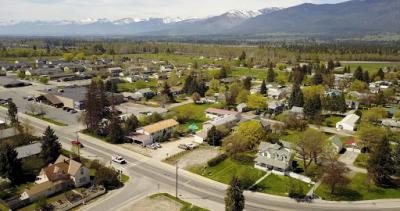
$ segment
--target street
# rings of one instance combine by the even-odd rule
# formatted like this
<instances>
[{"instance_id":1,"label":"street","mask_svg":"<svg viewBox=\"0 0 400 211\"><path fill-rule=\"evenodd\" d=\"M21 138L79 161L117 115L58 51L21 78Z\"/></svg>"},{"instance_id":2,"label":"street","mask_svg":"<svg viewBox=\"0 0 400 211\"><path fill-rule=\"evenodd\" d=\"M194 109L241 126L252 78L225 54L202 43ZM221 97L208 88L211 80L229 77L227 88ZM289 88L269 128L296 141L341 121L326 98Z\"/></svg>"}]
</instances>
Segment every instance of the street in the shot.
<instances>
[{"instance_id":1,"label":"street","mask_svg":"<svg viewBox=\"0 0 400 211\"><path fill-rule=\"evenodd\" d=\"M109 144L91 137L80 135L80 141L84 144L85 148L81 150L81 156L93 155L98 159L105 161L109 161L112 154L118 153L124 157L129 163L125 166L117 166L117 168L123 170L123 173L130 176L130 181L122 189L116 190L104 196L101 200L97 200L93 203L82 207L83 210L117 210L124 206L148 195L160 191L169 193L175 196L175 167L141 155L115 145ZM246 203L246 210L339 210L396 210L400 205L400 200L380 200L353 202L329 202L320 200L316 200L311 203L299 203L289 198L247 191L245 191ZM201 207L211 210L224 210L224 203L225 191L228 186L181 169L179 169L179 185L178 193L180 198ZM76 131L68 127L52 126L63 145L68 147L70 141L76 138ZM48 126L48 123L20 113L19 117L21 121L28 119L35 124L31 125L36 128L39 134ZM1 108L0 113L0 117L6 117L6 109Z\"/></svg>"}]
</instances>

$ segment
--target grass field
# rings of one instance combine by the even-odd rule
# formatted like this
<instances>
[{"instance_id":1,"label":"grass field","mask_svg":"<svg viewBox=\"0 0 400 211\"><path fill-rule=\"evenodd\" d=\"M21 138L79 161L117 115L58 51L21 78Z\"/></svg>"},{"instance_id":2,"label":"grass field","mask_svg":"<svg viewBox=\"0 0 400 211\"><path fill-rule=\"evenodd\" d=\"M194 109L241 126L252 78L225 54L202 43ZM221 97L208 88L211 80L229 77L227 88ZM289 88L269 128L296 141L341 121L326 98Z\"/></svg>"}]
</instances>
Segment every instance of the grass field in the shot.
<instances>
[{"instance_id":1,"label":"grass field","mask_svg":"<svg viewBox=\"0 0 400 211\"><path fill-rule=\"evenodd\" d=\"M241 172L245 172L249 175L254 175L254 177L256 177L261 178L264 174L265 176L265 172L254 168L253 165L248 165L242 164L232 160L231 158L228 158L217 165L212 167L195 167L189 170L195 173L211 179L225 184L229 184L233 177L238 175Z\"/></svg>"},{"instance_id":2,"label":"grass field","mask_svg":"<svg viewBox=\"0 0 400 211\"><path fill-rule=\"evenodd\" d=\"M361 168L367 168L368 164L368 160L369 156L367 153L360 153L357 157L355 161L354 160L354 165Z\"/></svg>"},{"instance_id":3,"label":"grass field","mask_svg":"<svg viewBox=\"0 0 400 211\"><path fill-rule=\"evenodd\" d=\"M117 86L117 91L120 92L133 92L139 89L148 88L155 88L157 85L157 81L153 80L152 80L148 82L142 81L144 80L140 80L132 83L127 82L125 83L119 83Z\"/></svg>"},{"instance_id":4,"label":"grass field","mask_svg":"<svg viewBox=\"0 0 400 211\"><path fill-rule=\"evenodd\" d=\"M335 191L339 194L330 194L330 190L326 185L322 185L318 188L316 192L318 196L325 200L335 200L333 201L344 200L349 201L364 200L383 199L400 198L400 188L384 188L378 187L374 184L371 184L369 189L368 186L368 179L366 174L358 173L351 178L351 182L346 188L342 188Z\"/></svg>"},{"instance_id":5,"label":"grass field","mask_svg":"<svg viewBox=\"0 0 400 211\"><path fill-rule=\"evenodd\" d=\"M294 143L299 139L299 136L301 132L294 130L287 130L288 134L281 137L281 139L287 142Z\"/></svg>"},{"instance_id":6,"label":"grass field","mask_svg":"<svg viewBox=\"0 0 400 211\"><path fill-rule=\"evenodd\" d=\"M261 192L269 194L284 196L288 196L288 192L289 186L291 183L295 185L299 185L303 188L305 195L309 190L313 186L309 184L286 176L282 176L271 174L258 184L257 183L257 187L260 191Z\"/></svg>"},{"instance_id":7,"label":"grass field","mask_svg":"<svg viewBox=\"0 0 400 211\"><path fill-rule=\"evenodd\" d=\"M171 111L178 115L187 115L188 122L187 120L186 126L188 126L192 123L194 123L199 127L201 127L201 123L202 123L208 120L205 114L205 110L211 107L213 107L213 104L196 104L192 103L190 104L182 105L174 108L169 111Z\"/></svg>"},{"instance_id":8,"label":"grass field","mask_svg":"<svg viewBox=\"0 0 400 211\"><path fill-rule=\"evenodd\" d=\"M392 66L396 66L400 64L392 63L376 63L370 62L372 63L343 63L342 66L350 66L352 72L354 72L358 66L361 66L365 72L365 70L369 71L370 74L373 74L377 72L379 68L389 67Z\"/></svg>"},{"instance_id":9,"label":"grass field","mask_svg":"<svg viewBox=\"0 0 400 211\"><path fill-rule=\"evenodd\" d=\"M337 122L341 121L344 118L340 116L332 116L334 115L330 116L324 119L324 122L322 124L323 126L330 127L335 127Z\"/></svg>"}]
</instances>

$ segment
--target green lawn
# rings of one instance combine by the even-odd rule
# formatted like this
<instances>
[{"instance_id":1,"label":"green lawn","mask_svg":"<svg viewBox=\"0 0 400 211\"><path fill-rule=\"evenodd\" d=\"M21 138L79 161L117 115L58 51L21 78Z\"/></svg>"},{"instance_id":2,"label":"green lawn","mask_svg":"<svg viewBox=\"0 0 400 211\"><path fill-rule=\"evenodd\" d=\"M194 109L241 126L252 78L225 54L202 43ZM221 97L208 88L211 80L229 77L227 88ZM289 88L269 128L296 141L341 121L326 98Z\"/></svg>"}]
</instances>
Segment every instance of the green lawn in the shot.
<instances>
[{"instance_id":1,"label":"green lawn","mask_svg":"<svg viewBox=\"0 0 400 211\"><path fill-rule=\"evenodd\" d=\"M324 119L324 122L322 124L323 126L330 127L335 127L337 122L341 121L344 118L340 116L336 116L332 115Z\"/></svg>"},{"instance_id":2,"label":"green lawn","mask_svg":"<svg viewBox=\"0 0 400 211\"><path fill-rule=\"evenodd\" d=\"M157 81L155 80L151 80L148 82L142 81L144 80L141 80L131 83L128 82L122 83L117 84L117 91L120 92L133 92L139 89L148 88L156 88L157 84Z\"/></svg>"},{"instance_id":3,"label":"green lawn","mask_svg":"<svg viewBox=\"0 0 400 211\"><path fill-rule=\"evenodd\" d=\"M313 186L309 184L286 176L282 176L271 174L257 185L257 189L261 192L269 194L284 196L288 196L288 192L290 185L289 187L290 184L299 185L303 188L305 195L309 190Z\"/></svg>"},{"instance_id":4,"label":"green lawn","mask_svg":"<svg viewBox=\"0 0 400 211\"><path fill-rule=\"evenodd\" d=\"M238 175L241 172L246 172L247 175L254 175L254 177L252 176L250 177L255 178L261 178L264 174L265 176L265 172L254 168L253 165L249 164L241 164L238 162L234 161L230 158L228 158L217 165L212 167L194 167L190 169L188 169L194 173L195 173L211 179L225 184L229 184L233 177Z\"/></svg>"},{"instance_id":5,"label":"green lawn","mask_svg":"<svg viewBox=\"0 0 400 211\"><path fill-rule=\"evenodd\" d=\"M396 64L390 63L353 63L349 64L343 63L342 66L350 66L352 72L354 72L358 66L361 66L364 71L366 70L369 71L370 74L373 74L377 72L379 68L389 67L392 66L396 66Z\"/></svg>"},{"instance_id":6,"label":"green lawn","mask_svg":"<svg viewBox=\"0 0 400 211\"><path fill-rule=\"evenodd\" d=\"M267 74L267 69L257 69L242 67L236 67L232 69L232 74L231 72L230 76L235 77L249 76L254 77L261 80L265 79Z\"/></svg>"},{"instance_id":7,"label":"green lawn","mask_svg":"<svg viewBox=\"0 0 400 211\"><path fill-rule=\"evenodd\" d=\"M294 143L299 139L299 136L301 132L294 130L287 130L288 134L281 137L281 139L287 142Z\"/></svg>"},{"instance_id":8,"label":"green lawn","mask_svg":"<svg viewBox=\"0 0 400 211\"><path fill-rule=\"evenodd\" d=\"M176 107L170 110L171 111L173 112L177 115L187 115L187 119L188 119L185 124L185 128L187 128L190 124L195 123L199 128L200 130L202 127L202 123L208 120L204 112L207 109L213 106L212 104L197 104L191 103L193 104L188 104Z\"/></svg>"},{"instance_id":9,"label":"green lawn","mask_svg":"<svg viewBox=\"0 0 400 211\"><path fill-rule=\"evenodd\" d=\"M26 114L33 117L37 118L50 123L58 126L68 126L68 124L61 122L57 120L51 119L43 115L36 115L28 112L24 113Z\"/></svg>"},{"instance_id":10,"label":"green lawn","mask_svg":"<svg viewBox=\"0 0 400 211\"><path fill-rule=\"evenodd\" d=\"M367 168L368 164L368 159L369 157L367 153L360 153L354 162L354 165L361 168Z\"/></svg>"},{"instance_id":11,"label":"green lawn","mask_svg":"<svg viewBox=\"0 0 400 211\"><path fill-rule=\"evenodd\" d=\"M368 183L367 174L357 173L351 178L351 182L346 188L342 188L335 191L339 194L330 194L330 190L326 185L322 185L318 188L316 192L318 196L325 200L336 200L334 201L343 200L350 201L363 200L386 199L396 198L400 198L400 188L384 188L378 187L374 184L371 184L368 191Z\"/></svg>"},{"instance_id":12,"label":"green lawn","mask_svg":"<svg viewBox=\"0 0 400 211\"><path fill-rule=\"evenodd\" d=\"M182 209L181 207L180 211L208 211L207 209L201 208L196 206L192 204L175 197L167 193L157 193L159 194L155 194L148 197L151 199L155 199L159 197L166 197L181 204L182 205Z\"/></svg>"}]
</instances>

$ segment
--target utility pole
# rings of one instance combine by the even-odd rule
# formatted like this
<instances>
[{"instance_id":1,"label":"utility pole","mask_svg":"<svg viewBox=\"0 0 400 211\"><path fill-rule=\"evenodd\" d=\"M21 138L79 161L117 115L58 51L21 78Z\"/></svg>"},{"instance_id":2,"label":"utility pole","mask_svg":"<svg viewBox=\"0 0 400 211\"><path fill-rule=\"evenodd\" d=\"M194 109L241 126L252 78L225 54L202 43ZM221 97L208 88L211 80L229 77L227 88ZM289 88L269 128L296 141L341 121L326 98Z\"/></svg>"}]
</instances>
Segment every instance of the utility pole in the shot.
<instances>
[{"instance_id":1,"label":"utility pole","mask_svg":"<svg viewBox=\"0 0 400 211\"><path fill-rule=\"evenodd\" d=\"M176 162L176 180L175 195L177 199L178 197L178 162Z\"/></svg>"}]
</instances>

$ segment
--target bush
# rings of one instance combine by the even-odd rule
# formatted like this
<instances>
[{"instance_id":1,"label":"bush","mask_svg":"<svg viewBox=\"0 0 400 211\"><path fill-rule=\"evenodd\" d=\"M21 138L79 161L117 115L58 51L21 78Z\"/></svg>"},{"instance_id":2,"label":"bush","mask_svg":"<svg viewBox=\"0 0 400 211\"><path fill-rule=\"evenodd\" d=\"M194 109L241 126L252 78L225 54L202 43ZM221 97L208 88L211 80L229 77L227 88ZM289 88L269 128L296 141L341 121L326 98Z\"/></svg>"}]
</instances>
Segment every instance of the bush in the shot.
<instances>
[{"instance_id":1,"label":"bush","mask_svg":"<svg viewBox=\"0 0 400 211\"><path fill-rule=\"evenodd\" d=\"M113 169L106 167L102 166L96 171L95 178L95 184L104 186L107 189L111 189L121 187L122 185L118 177L118 173Z\"/></svg>"},{"instance_id":2,"label":"bush","mask_svg":"<svg viewBox=\"0 0 400 211\"><path fill-rule=\"evenodd\" d=\"M240 164L247 165L252 165L254 161L254 158L251 156L245 153L237 153L239 154L234 154L232 155L232 159L240 163Z\"/></svg>"},{"instance_id":3,"label":"bush","mask_svg":"<svg viewBox=\"0 0 400 211\"><path fill-rule=\"evenodd\" d=\"M99 169L104 166L100 163L100 161L99 160L95 160L91 162L90 167L92 169L98 170Z\"/></svg>"},{"instance_id":4,"label":"bush","mask_svg":"<svg viewBox=\"0 0 400 211\"><path fill-rule=\"evenodd\" d=\"M209 167L212 167L217 165L229 157L224 153L225 154L221 154L214 158L208 161L207 163Z\"/></svg>"}]
</instances>

